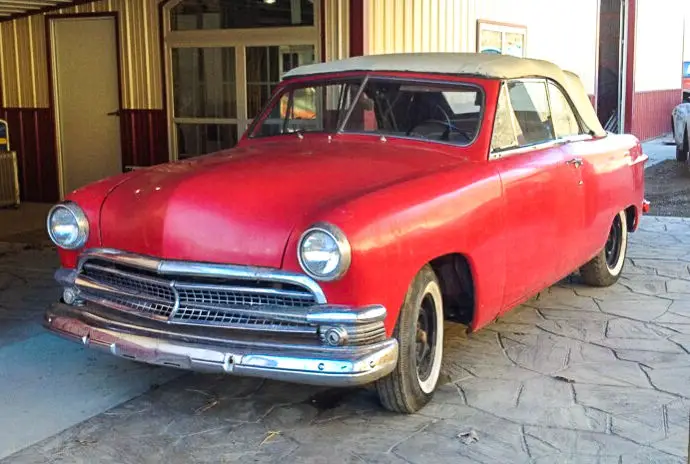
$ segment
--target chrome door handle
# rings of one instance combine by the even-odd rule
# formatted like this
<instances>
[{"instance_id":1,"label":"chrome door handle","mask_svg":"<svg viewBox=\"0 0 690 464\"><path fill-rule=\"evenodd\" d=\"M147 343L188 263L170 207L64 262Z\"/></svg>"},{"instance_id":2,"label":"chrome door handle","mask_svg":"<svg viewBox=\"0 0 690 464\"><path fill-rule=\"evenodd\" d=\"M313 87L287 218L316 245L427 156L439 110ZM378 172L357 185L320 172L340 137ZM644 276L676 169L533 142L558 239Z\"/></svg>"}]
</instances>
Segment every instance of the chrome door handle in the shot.
<instances>
[{"instance_id":1,"label":"chrome door handle","mask_svg":"<svg viewBox=\"0 0 690 464\"><path fill-rule=\"evenodd\" d=\"M570 165L574 165L577 169L578 168L583 164L583 160L580 158L575 158L568 160L566 163Z\"/></svg>"}]
</instances>

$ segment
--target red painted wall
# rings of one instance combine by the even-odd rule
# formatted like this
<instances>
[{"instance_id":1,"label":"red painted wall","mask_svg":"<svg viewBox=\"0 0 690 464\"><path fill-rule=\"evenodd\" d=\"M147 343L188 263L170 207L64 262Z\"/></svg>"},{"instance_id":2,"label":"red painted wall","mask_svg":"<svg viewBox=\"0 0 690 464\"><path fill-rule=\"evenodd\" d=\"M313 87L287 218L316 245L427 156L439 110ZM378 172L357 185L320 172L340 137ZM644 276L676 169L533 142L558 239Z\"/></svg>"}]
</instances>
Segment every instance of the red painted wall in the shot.
<instances>
[{"instance_id":1,"label":"red painted wall","mask_svg":"<svg viewBox=\"0 0 690 464\"><path fill-rule=\"evenodd\" d=\"M57 202L59 198L58 169L56 143L56 128L52 108L0 108L0 118L8 121L11 149L17 152L21 201L26 202ZM148 166L168 161L167 123L165 110L133 110L123 109L121 113L121 131L122 165Z\"/></svg>"},{"instance_id":2,"label":"red painted wall","mask_svg":"<svg viewBox=\"0 0 690 464\"><path fill-rule=\"evenodd\" d=\"M629 131L641 140L644 140L660 136L670 131L670 119L672 109L681 102L681 89L667 90L640 92L635 92L632 99L632 112L629 111L630 119Z\"/></svg>"},{"instance_id":3,"label":"red painted wall","mask_svg":"<svg viewBox=\"0 0 690 464\"><path fill-rule=\"evenodd\" d=\"M364 0L350 0L350 50L350 56L362 56L364 51Z\"/></svg>"},{"instance_id":4,"label":"red painted wall","mask_svg":"<svg viewBox=\"0 0 690 464\"><path fill-rule=\"evenodd\" d=\"M167 119L166 111L161 109L155 110L123 109L121 113L122 167L129 166L148 166L167 162L169 158L168 146Z\"/></svg>"},{"instance_id":5,"label":"red painted wall","mask_svg":"<svg viewBox=\"0 0 690 464\"><path fill-rule=\"evenodd\" d=\"M58 200L58 177L55 130L53 110L49 108L0 108L0 117L8 122L11 149L17 153L20 188L20 196L23 201L38 202L53 202Z\"/></svg>"}]
</instances>

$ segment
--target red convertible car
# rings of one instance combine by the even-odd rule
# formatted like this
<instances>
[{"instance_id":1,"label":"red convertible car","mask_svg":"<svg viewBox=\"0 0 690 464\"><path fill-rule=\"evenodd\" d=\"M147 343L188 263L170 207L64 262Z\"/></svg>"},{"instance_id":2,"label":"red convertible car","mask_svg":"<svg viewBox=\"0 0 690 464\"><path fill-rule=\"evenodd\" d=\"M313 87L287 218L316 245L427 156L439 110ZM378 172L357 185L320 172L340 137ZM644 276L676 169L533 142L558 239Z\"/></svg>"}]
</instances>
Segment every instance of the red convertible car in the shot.
<instances>
[{"instance_id":1,"label":"red convertible car","mask_svg":"<svg viewBox=\"0 0 690 464\"><path fill-rule=\"evenodd\" d=\"M361 57L302 67L287 73L271 101L250 126L236 148L190 160L151 167L101 181L74 192L51 210L46 224L63 263L55 276L63 288L63 298L46 312L45 325L55 333L133 360L180 368L335 386L375 383L383 406L398 412L415 412L430 400L440 377L445 320L459 321L475 331L577 269L584 283L605 287L617 281L624 267L628 232L635 230L646 203L643 198L645 156L634 136L605 133L578 78L548 62L485 54L405 54Z\"/></svg>"}]
</instances>

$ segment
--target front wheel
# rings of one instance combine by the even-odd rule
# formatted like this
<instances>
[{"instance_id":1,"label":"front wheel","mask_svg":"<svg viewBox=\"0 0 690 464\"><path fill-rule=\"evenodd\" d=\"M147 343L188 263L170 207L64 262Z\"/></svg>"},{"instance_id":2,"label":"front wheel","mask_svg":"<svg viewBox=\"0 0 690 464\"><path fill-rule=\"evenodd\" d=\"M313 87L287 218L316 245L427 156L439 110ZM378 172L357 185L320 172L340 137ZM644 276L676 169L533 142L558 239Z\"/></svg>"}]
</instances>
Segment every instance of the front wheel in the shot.
<instances>
[{"instance_id":1,"label":"front wheel","mask_svg":"<svg viewBox=\"0 0 690 464\"><path fill-rule=\"evenodd\" d=\"M430 266L425 266L415 277L409 288L401 310L394 334L399 344L398 362L394 371L376 383L377 391L382 405L388 410L401 413L414 413L426 405L432 397L437 385L440 374L443 349L443 307L440 287L436 275Z\"/></svg>"},{"instance_id":2,"label":"front wheel","mask_svg":"<svg viewBox=\"0 0 690 464\"><path fill-rule=\"evenodd\" d=\"M599 287L604 287L612 285L616 283L622 272L624 265L627 248L627 240L628 232L626 211L621 211L615 217L610 229L606 244L602 250L590 261L580 268L580 272L582 279L586 284Z\"/></svg>"}]
</instances>

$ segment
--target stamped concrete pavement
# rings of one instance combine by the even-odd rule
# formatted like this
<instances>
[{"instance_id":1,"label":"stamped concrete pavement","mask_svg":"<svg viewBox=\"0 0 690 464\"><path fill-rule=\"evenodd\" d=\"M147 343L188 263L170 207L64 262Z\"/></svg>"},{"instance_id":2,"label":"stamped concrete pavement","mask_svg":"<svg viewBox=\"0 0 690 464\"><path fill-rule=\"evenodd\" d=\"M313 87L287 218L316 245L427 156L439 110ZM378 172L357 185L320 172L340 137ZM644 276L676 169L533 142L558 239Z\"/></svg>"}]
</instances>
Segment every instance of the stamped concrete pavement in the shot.
<instances>
[{"instance_id":1,"label":"stamped concrete pavement","mask_svg":"<svg viewBox=\"0 0 690 464\"><path fill-rule=\"evenodd\" d=\"M181 377L7 457L7 463L64 462L273 462L338 463L523 462L682 463L687 461L690 407L690 219L645 217L640 230L631 237L624 277L613 288L599 289L581 286L576 275L545 291L480 332L466 336L460 325L449 325L446 336L443 384L430 404L417 415L401 416L382 411L371 388L336 390L249 379L191 374ZM79 399L62 407L78 407Z\"/></svg>"}]
</instances>

